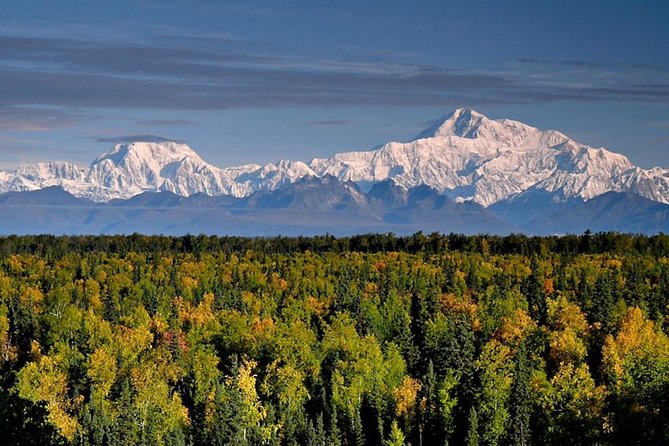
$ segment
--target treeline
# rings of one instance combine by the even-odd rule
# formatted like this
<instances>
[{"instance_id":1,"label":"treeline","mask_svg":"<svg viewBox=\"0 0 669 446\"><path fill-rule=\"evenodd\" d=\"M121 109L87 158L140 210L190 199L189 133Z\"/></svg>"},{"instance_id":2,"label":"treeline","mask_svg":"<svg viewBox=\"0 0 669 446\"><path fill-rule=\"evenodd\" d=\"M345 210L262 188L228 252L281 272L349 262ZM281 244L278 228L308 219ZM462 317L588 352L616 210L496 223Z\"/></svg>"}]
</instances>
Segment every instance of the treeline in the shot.
<instances>
[{"instance_id":1,"label":"treeline","mask_svg":"<svg viewBox=\"0 0 669 446\"><path fill-rule=\"evenodd\" d=\"M0 240L0 443L10 445L414 445L668 444L669 440L669 261L665 238L604 234L541 238L418 234L408 237L370 235L337 239L331 237L260 239L204 237L8 237Z\"/></svg>"},{"instance_id":2,"label":"treeline","mask_svg":"<svg viewBox=\"0 0 669 446\"><path fill-rule=\"evenodd\" d=\"M512 234L507 236L485 235L468 236L457 234L423 233L419 232L409 236L398 236L392 233L382 234L365 234L346 237L336 237L329 235L306 237L251 237L191 235L175 237L134 234L127 236L118 235L106 236L63 236L45 235L0 237L0 255L21 254L32 254L50 257L61 257L67 254L99 251L116 254L126 254L131 252L156 253L189 253L198 254L224 252L228 253L250 251L271 254L302 253L308 251L319 253L332 252L342 253L347 252L371 253L397 251L401 252L435 254L447 251L468 252L483 252L487 254L556 255L597 254L605 253L628 254L632 253L659 256L669 256L669 235L659 234L652 236L606 232L594 233L588 231L580 235L546 236L529 236L521 234Z\"/></svg>"}]
</instances>

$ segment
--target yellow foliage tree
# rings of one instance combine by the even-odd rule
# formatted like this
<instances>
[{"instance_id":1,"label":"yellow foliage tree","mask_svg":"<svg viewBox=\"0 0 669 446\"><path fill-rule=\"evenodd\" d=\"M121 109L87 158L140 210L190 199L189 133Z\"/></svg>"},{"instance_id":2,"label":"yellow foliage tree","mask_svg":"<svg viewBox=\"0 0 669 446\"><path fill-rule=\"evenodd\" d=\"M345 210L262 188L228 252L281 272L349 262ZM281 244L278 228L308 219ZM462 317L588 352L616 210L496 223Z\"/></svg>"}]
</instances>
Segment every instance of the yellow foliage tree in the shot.
<instances>
[{"instance_id":1,"label":"yellow foliage tree","mask_svg":"<svg viewBox=\"0 0 669 446\"><path fill-rule=\"evenodd\" d=\"M17 387L20 397L36 403L44 403L48 412L48 420L62 436L69 440L73 440L79 426L76 417L70 414L82 401L73 401L68 398L68 377L61 357L41 356L38 362L30 362L19 372Z\"/></svg>"},{"instance_id":2,"label":"yellow foliage tree","mask_svg":"<svg viewBox=\"0 0 669 446\"><path fill-rule=\"evenodd\" d=\"M629 309L621 324L619 331L615 336L610 335L605 339L602 364L604 374L608 379L617 395L634 400L639 404L638 410L646 410L645 405L652 401L657 401L660 394L669 383L669 339L665 333L651 321L646 318L637 306Z\"/></svg>"},{"instance_id":3,"label":"yellow foliage tree","mask_svg":"<svg viewBox=\"0 0 669 446\"><path fill-rule=\"evenodd\" d=\"M585 338L588 333L588 325L585 316L581 310L576 304L569 301L563 296L559 296L555 299L548 299L547 324L551 330L549 335L550 355L551 359L558 365L564 362L572 363L576 364L582 362L586 355L587 351L586 342Z\"/></svg>"}]
</instances>

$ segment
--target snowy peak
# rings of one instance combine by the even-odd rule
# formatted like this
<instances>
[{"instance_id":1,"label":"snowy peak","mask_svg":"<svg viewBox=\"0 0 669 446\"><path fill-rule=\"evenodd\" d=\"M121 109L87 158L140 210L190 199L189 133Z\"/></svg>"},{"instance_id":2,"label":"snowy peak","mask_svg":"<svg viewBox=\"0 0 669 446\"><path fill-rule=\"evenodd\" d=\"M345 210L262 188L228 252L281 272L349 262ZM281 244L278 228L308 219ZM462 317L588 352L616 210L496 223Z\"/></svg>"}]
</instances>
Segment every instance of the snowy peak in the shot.
<instances>
[{"instance_id":1,"label":"snowy peak","mask_svg":"<svg viewBox=\"0 0 669 446\"><path fill-rule=\"evenodd\" d=\"M432 126L426 129L418 135L417 139L426 138L434 138L457 137L470 139L485 138L494 135L495 131L499 132L502 128L499 123L490 119L484 115L470 108L460 108L455 110L452 114L441 120Z\"/></svg>"},{"instance_id":2,"label":"snowy peak","mask_svg":"<svg viewBox=\"0 0 669 446\"><path fill-rule=\"evenodd\" d=\"M374 150L338 153L328 158L316 158L309 162L283 160L273 163L222 168L209 164L186 144L167 141L138 141L119 145L95 159L87 170L66 162L41 163L21 167L14 172L0 172L0 192L37 190L57 185L75 196L100 202L128 198L145 192L168 191L181 196L198 194L247 197L257 192L271 192L306 178L320 177L326 185L330 175L345 184L354 183L363 190L372 192L372 199L378 202L400 203L407 200L406 191L419 186L428 186L456 202L471 201L487 206L530 191L542 191L564 200L575 198L587 200L610 191L634 193L655 201L669 203L669 170L660 168L644 169L635 166L623 155L581 144L554 130L544 131L518 121L507 119L492 119L472 109L461 108L425 131L416 139L406 143L390 142ZM374 188L374 184L389 180L393 182ZM302 183L301 194L309 189Z\"/></svg>"},{"instance_id":3,"label":"snowy peak","mask_svg":"<svg viewBox=\"0 0 669 446\"><path fill-rule=\"evenodd\" d=\"M196 163L206 164L198 154L187 145L180 143L167 141L165 142L137 142L117 144L111 152L105 153L100 156L93 161L92 166L103 163L108 159L114 166L129 166L135 164L142 163L157 166L164 166L173 162L178 161L190 160Z\"/></svg>"},{"instance_id":4,"label":"snowy peak","mask_svg":"<svg viewBox=\"0 0 669 446\"><path fill-rule=\"evenodd\" d=\"M505 119L493 120L471 109L458 109L443 121L423 132L418 139L405 143L389 142L375 151L339 153L328 159L315 159L310 165L318 175L331 174L342 180L349 180L365 184L391 179L398 185L408 189L425 184L457 201L472 201L487 206L522 193L532 188L558 194L565 199L576 197L587 200L609 191L633 191L645 197L669 203L669 176L666 169L642 170L643 174L629 172L635 167L625 156L602 149L590 147L572 140L563 134L553 130L544 131L515 120Z\"/></svg>"},{"instance_id":5,"label":"snowy peak","mask_svg":"<svg viewBox=\"0 0 669 446\"><path fill-rule=\"evenodd\" d=\"M434 124L421 132L416 139L443 137L451 136L466 137L472 138L476 136L476 130L484 120L488 121L487 117L469 108L458 108L450 115L445 118L438 121Z\"/></svg>"},{"instance_id":6,"label":"snowy peak","mask_svg":"<svg viewBox=\"0 0 669 446\"><path fill-rule=\"evenodd\" d=\"M454 137L470 139L479 139L497 143L510 148L523 148L534 143L534 146L544 133L536 128L521 122L507 119L493 120L474 110L467 108L461 108L456 110L442 122L430 127L419 134L418 138L443 138Z\"/></svg>"},{"instance_id":7,"label":"snowy peak","mask_svg":"<svg viewBox=\"0 0 669 446\"><path fill-rule=\"evenodd\" d=\"M71 180L83 180L85 174L85 170L70 162L58 161L53 162L42 162L29 165L23 165L17 168L16 174L21 176L31 181L39 181L60 179Z\"/></svg>"},{"instance_id":8,"label":"snowy peak","mask_svg":"<svg viewBox=\"0 0 669 446\"><path fill-rule=\"evenodd\" d=\"M117 192L115 198L126 198L147 191L165 190L182 195L188 195L199 192L205 192L211 194L221 193L220 187L219 169L206 163L201 157L186 144L168 141L164 142L136 142L116 145L113 150L100 156L91 164L87 177L88 182Z\"/></svg>"},{"instance_id":9,"label":"snowy peak","mask_svg":"<svg viewBox=\"0 0 669 446\"><path fill-rule=\"evenodd\" d=\"M454 113L436 129L433 135L435 137L455 136L472 139L479 137L481 130L484 130L493 124L486 116L468 108L462 108L454 111Z\"/></svg>"}]
</instances>

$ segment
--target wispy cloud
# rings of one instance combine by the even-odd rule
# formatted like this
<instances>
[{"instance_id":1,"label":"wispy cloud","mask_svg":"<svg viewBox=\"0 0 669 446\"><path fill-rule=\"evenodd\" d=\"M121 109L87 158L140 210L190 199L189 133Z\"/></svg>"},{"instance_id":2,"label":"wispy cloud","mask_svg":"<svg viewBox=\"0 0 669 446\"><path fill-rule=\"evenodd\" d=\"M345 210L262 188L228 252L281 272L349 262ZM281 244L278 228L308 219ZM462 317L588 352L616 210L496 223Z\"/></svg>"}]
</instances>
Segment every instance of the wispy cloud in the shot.
<instances>
[{"instance_id":1,"label":"wispy cloud","mask_svg":"<svg viewBox=\"0 0 669 446\"><path fill-rule=\"evenodd\" d=\"M157 143L162 142L167 142L169 141L183 143L186 141L179 140L172 138L165 137L157 135L149 135L127 135L96 137L91 137L95 142L102 143L110 143L117 144L137 142L153 142Z\"/></svg>"},{"instance_id":2,"label":"wispy cloud","mask_svg":"<svg viewBox=\"0 0 669 446\"><path fill-rule=\"evenodd\" d=\"M136 121L139 125L153 127L164 127L183 126L187 125L192 124L192 121L183 119L141 119Z\"/></svg>"},{"instance_id":3,"label":"wispy cloud","mask_svg":"<svg viewBox=\"0 0 669 446\"><path fill-rule=\"evenodd\" d=\"M557 66L583 68L600 70L603 69L626 69L637 70L642 69L658 71L668 71L663 67L645 64L618 64L595 62L579 60L558 60L550 59L528 58L521 58L516 61L521 64L540 66Z\"/></svg>"},{"instance_id":4,"label":"wispy cloud","mask_svg":"<svg viewBox=\"0 0 669 446\"><path fill-rule=\"evenodd\" d=\"M44 148L48 141L39 138L29 137L18 137L6 135L0 135L0 170L10 170L15 168L20 165L43 161L51 161L60 159L67 160L80 159L81 157L88 158L88 151L74 149L70 147L60 146L52 147L46 152Z\"/></svg>"},{"instance_id":5,"label":"wispy cloud","mask_svg":"<svg viewBox=\"0 0 669 446\"><path fill-rule=\"evenodd\" d=\"M321 120L317 121L310 121L305 124L311 126L316 126L333 127L350 125L353 122L349 120Z\"/></svg>"},{"instance_id":6,"label":"wispy cloud","mask_svg":"<svg viewBox=\"0 0 669 446\"><path fill-rule=\"evenodd\" d=\"M226 36L194 36L175 45L174 38L155 36L141 44L106 41L0 35L0 128L23 129L45 129L67 125L81 117L62 112L42 111L33 116L23 111L12 117L13 112L26 108L55 110L129 108L183 110L221 110L237 108L300 106L441 106L467 104L511 104L571 100L669 103L669 87L665 71L650 67L618 67L579 61L554 61L538 59L520 59L514 70L499 72L400 63L393 60L370 62L285 56L265 53ZM157 126L187 125L183 120L149 120L141 124ZM211 43L224 41L225 45L203 45L202 38ZM561 65L560 73L556 73L555 64ZM317 125L343 125L323 122Z\"/></svg>"},{"instance_id":7,"label":"wispy cloud","mask_svg":"<svg viewBox=\"0 0 669 446\"><path fill-rule=\"evenodd\" d=\"M0 107L0 129L16 131L48 131L69 126L80 119L78 116L59 110L30 107L16 107L9 105L10 106Z\"/></svg>"},{"instance_id":8,"label":"wispy cloud","mask_svg":"<svg viewBox=\"0 0 669 446\"><path fill-rule=\"evenodd\" d=\"M537 66L551 66L549 67L561 66L583 68L601 68L605 66L604 64L600 63L586 61L574 60L556 60L533 58L521 58L516 61L521 64Z\"/></svg>"},{"instance_id":9,"label":"wispy cloud","mask_svg":"<svg viewBox=\"0 0 669 446\"><path fill-rule=\"evenodd\" d=\"M653 122L649 122L647 126L651 128L668 129L669 129L669 121L651 121Z\"/></svg>"}]
</instances>

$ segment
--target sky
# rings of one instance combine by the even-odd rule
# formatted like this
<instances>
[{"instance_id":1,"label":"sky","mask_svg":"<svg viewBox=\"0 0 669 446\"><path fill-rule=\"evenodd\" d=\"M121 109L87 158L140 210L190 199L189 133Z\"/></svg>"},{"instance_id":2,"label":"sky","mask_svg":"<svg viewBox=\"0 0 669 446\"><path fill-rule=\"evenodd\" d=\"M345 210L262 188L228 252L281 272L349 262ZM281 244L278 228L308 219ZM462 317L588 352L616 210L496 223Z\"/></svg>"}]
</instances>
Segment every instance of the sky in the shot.
<instances>
[{"instance_id":1,"label":"sky","mask_svg":"<svg viewBox=\"0 0 669 446\"><path fill-rule=\"evenodd\" d=\"M367 150L389 141L407 141L456 108L470 107L490 117L516 119L541 128L559 130L582 143L623 153L638 165L669 167L669 4L666 0L514 1L321 1L224 1L94 0L68 1L0 0L0 170L35 161L68 160L84 166L116 143L136 139L161 138L186 142L206 160L221 167L293 159L306 160L348 150Z\"/></svg>"}]
</instances>

